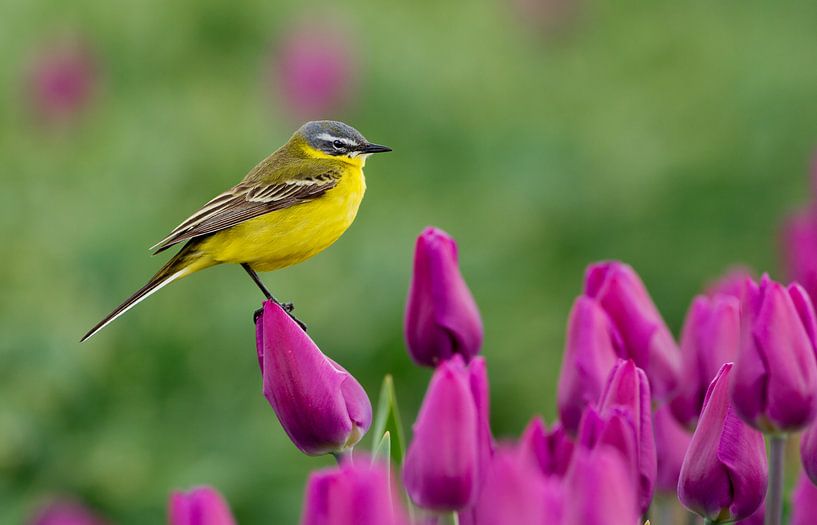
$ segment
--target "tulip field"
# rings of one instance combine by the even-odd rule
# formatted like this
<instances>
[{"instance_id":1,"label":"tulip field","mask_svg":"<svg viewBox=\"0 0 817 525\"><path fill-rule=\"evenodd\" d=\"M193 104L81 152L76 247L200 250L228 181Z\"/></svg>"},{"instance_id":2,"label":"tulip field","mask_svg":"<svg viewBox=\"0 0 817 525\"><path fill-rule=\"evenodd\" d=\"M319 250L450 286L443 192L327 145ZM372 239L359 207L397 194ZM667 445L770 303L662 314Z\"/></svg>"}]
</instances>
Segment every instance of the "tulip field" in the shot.
<instances>
[{"instance_id":1,"label":"tulip field","mask_svg":"<svg viewBox=\"0 0 817 525\"><path fill-rule=\"evenodd\" d=\"M817 19L813 3L554 0L281 2L12 0L0 9L0 239L0 525L376 525L817 525ZM266 298L238 265L223 264L169 284L81 344L82 335L165 264L176 248L152 256L147 248L243 176L309 120L341 120L392 151L365 160L365 195L352 225L331 247L299 265L259 274L264 286L293 312Z\"/></svg>"}]
</instances>

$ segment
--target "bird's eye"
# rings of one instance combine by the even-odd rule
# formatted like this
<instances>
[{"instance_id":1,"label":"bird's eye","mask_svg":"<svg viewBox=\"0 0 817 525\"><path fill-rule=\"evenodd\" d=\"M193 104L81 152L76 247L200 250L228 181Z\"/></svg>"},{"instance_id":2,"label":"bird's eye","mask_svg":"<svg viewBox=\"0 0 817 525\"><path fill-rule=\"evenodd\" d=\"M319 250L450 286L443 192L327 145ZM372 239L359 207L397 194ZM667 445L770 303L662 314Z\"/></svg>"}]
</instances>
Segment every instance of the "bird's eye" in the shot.
<instances>
[{"instance_id":1,"label":"bird's eye","mask_svg":"<svg viewBox=\"0 0 817 525\"><path fill-rule=\"evenodd\" d=\"M333 143L332 142L334 148L340 150L341 148L342 150L345 145L341 140L334 140Z\"/></svg>"}]
</instances>

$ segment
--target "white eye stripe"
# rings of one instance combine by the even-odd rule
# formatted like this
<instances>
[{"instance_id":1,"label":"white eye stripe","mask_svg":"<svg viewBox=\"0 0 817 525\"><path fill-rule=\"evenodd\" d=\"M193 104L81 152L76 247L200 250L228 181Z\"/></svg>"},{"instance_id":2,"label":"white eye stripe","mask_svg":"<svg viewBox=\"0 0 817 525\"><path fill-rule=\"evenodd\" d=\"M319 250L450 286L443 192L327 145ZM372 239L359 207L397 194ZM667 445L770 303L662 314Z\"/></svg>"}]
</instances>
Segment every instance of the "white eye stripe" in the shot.
<instances>
[{"instance_id":1,"label":"white eye stripe","mask_svg":"<svg viewBox=\"0 0 817 525\"><path fill-rule=\"evenodd\" d=\"M321 133L316 136L316 138L329 142L339 141L343 143L348 146L353 146L357 144L353 141L344 137L337 137L332 135L328 133Z\"/></svg>"}]
</instances>

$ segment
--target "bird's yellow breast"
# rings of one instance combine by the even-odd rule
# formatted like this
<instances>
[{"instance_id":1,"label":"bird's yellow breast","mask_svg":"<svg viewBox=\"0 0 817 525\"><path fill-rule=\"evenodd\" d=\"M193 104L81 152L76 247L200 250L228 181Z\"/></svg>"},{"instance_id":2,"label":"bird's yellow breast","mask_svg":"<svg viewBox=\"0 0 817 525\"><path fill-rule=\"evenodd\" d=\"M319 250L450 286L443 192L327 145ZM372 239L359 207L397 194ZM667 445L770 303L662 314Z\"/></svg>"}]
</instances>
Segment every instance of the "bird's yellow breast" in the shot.
<instances>
[{"instance_id":1,"label":"bird's yellow breast","mask_svg":"<svg viewBox=\"0 0 817 525\"><path fill-rule=\"evenodd\" d=\"M256 271L271 271L302 262L329 247L346 231L355 219L366 188L365 179L361 166L349 164L344 169L339 183L317 199L263 215L214 234L203 241L200 250L209 256L213 264L224 263L249 263Z\"/></svg>"}]
</instances>

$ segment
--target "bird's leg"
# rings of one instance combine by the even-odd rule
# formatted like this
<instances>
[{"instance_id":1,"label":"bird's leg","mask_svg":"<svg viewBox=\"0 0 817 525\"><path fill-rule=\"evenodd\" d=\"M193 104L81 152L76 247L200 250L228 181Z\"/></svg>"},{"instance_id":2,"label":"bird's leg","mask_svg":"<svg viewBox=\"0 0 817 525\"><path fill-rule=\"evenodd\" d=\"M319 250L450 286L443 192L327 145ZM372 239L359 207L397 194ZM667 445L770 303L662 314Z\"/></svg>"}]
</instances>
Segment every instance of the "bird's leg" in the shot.
<instances>
[{"instance_id":1,"label":"bird's leg","mask_svg":"<svg viewBox=\"0 0 817 525\"><path fill-rule=\"evenodd\" d=\"M307 330L307 326L293 314L294 306L291 302L283 303L279 302L268 290L263 283L257 273L253 270L249 264L245 263L241 263L242 268L246 271L253 281L259 288L267 299L272 301L279 305L290 317L294 321L305 331ZM253 319L253 323L255 324L262 313L263 309L259 309L254 312Z\"/></svg>"}]
</instances>

